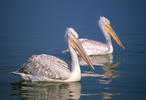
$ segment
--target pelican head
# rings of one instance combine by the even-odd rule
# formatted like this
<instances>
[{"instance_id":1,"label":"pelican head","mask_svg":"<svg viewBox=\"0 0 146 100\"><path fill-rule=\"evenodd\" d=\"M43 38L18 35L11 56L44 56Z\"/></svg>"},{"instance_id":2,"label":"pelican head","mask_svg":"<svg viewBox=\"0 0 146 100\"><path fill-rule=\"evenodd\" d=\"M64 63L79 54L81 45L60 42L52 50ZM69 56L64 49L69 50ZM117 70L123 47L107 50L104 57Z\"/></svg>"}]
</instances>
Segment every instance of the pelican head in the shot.
<instances>
[{"instance_id":1,"label":"pelican head","mask_svg":"<svg viewBox=\"0 0 146 100\"><path fill-rule=\"evenodd\" d=\"M72 28L67 28L66 31L65 37L68 38L78 38L78 33Z\"/></svg>"},{"instance_id":2,"label":"pelican head","mask_svg":"<svg viewBox=\"0 0 146 100\"><path fill-rule=\"evenodd\" d=\"M102 16L100 16L99 24L101 24L101 26L106 26L104 25L110 24L110 21L106 18Z\"/></svg>"},{"instance_id":3,"label":"pelican head","mask_svg":"<svg viewBox=\"0 0 146 100\"><path fill-rule=\"evenodd\" d=\"M76 54L78 52L81 57L85 60L87 64L91 66L92 69L94 69L93 64L92 66L91 62L88 57L80 42L78 38L78 35L76 31L72 28L67 28L66 30L66 34L65 35L68 40L68 42L72 49L73 48L76 52L77 50Z\"/></svg>"},{"instance_id":4,"label":"pelican head","mask_svg":"<svg viewBox=\"0 0 146 100\"><path fill-rule=\"evenodd\" d=\"M108 34L112 36L115 41L116 41L118 45L122 47L124 50L125 48L116 34L111 26L110 22L107 18L103 17L100 17L99 24L99 26L102 26L100 27L108 33Z\"/></svg>"}]
</instances>

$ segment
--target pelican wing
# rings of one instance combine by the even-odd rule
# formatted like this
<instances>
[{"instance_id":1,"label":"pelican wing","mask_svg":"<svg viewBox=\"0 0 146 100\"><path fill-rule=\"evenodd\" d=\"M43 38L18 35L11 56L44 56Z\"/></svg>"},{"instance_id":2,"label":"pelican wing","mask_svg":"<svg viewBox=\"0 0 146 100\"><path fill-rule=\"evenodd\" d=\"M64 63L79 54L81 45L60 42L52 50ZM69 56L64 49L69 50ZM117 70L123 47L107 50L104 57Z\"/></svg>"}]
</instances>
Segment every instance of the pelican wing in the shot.
<instances>
[{"instance_id":1,"label":"pelican wing","mask_svg":"<svg viewBox=\"0 0 146 100\"><path fill-rule=\"evenodd\" d=\"M19 73L23 73L24 74L19 74L22 78L26 78L26 76L30 76L28 77L33 79L29 79L32 80L33 80L34 77L34 80L35 80L35 78L39 78L44 80L47 79L59 79L64 80L69 78L70 76L70 71L67 64L65 62L58 58L54 56L43 54L39 55L33 55L33 56L29 58L28 62L23 65L17 72ZM40 79L36 79L37 80L39 80Z\"/></svg>"},{"instance_id":2,"label":"pelican wing","mask_svg":"<svg viewBox=\"0 0 146 100\"><path fill-rule=\"evenodd\" d=\"M108 46L105 44L104 43L93 40L85 39L80 39L82 45L85 50L86 51L88 55L97 54L102 54L103 52L103 54L109 50Z\"/></svg>"}]
</instances>

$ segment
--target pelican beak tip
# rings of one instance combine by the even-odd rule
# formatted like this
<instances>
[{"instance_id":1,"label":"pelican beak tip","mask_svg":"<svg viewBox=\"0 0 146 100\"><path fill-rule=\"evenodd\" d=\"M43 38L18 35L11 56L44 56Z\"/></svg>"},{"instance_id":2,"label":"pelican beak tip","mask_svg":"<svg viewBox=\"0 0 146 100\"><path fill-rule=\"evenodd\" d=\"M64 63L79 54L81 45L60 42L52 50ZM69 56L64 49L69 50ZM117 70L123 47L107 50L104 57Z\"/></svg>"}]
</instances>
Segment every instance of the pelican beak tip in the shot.
<instances>
[{"instance_id":1,"label":"pelican beak tip","mask_svg":"<svg viewBox=\"0 0 146 100\"><path fill-rule=\"evenodd\" d=\"M122 46L122 49L125 50L125 48L126 47Z\"/></svg>"},{"instance_id":2,"label":"pelican beak tip","mask_svg":"<svg viewBox=\"0 0 146 100\"><path fill-rule=\"evenodd\" d=\"M94 70L95 70L95 67L94 66L90 67Z\"/></svg>"}]
</instances>

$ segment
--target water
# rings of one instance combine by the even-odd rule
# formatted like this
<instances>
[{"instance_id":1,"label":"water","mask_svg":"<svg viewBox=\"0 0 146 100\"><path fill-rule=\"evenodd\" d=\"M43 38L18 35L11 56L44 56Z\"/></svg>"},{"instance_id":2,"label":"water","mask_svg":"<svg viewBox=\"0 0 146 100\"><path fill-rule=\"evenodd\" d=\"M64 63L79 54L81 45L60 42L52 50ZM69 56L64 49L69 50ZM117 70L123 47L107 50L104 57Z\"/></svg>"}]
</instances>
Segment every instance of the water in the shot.
<instances>
[{"instance_id":1,"label":"water","mask_svg":"<svg viewBox=\"0 0 146 100\"><path fill-rule=\"evenodd\" d=\"M117 100L131 100L146 99L146 80L145 76L146 66L145 60L146 54L146 35L145 33L146 29L145 27L146 19L145 9L146 9L144 0L123 1L109 0L101 0L103 1L95 0L85 0L75 1L67 0L57 1L42 0L44 1L34 0L27 0L23 1L19 0L4 0L6 1L0 1L1 14L0 21L0 95L1 99L8 100L57 100L67 99L96 100L110 99ZM70 63L69 54L62 54L62 50L66 49L67 47L64 37L66 27L72 27L79 33L79 37L84 37L104 42L105 40L97 24L100 16L105 16L110 20L112 25L120 39L126 48L127 49L123 51L113 40L114 50L112 57L100 57L104 59L100 61L95 66L95 72L107 75L106 77L82 77L82 81L75 83L34 83L22 81L19 77L12 75L11 72L14 71L27 61L30 56L34 54L40 54L44 53L53 55L58 57ZM87 65L82 65L81 70L87 73L91 73L92 71Z\"/></svg>"}]
</instances>

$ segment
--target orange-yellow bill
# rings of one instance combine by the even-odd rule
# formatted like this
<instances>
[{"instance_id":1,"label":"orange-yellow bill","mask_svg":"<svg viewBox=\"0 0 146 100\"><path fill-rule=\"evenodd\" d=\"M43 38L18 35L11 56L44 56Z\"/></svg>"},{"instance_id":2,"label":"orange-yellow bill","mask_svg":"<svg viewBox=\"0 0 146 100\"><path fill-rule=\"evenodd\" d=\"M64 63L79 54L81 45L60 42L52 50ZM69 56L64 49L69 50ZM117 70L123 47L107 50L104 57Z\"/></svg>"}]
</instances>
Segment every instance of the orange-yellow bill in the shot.
<instances>
[{"instance_id":1,"label":"orange-yellow bill","mask_svg":"<svg viewBox=\"0 0 146 100\"><path fill-rule=\"evenodd\" d=\"M105 24L105 29L113 38L118 44L120 46L124 49L125 49L125 48L116 34L110 25L111 24L107 24L106 26Z\"/></svg>"},{"instance_id":2,"label":"orange-yellow bill","mask_svg":"<svg viewBox=\"0 0 146 100\"><path fill-rule=\"evenodd\" d=\"M88 65L90 65L93 70L95 69L88 57L81 44L78 39L79 38L74 38L70 40L70 44L74 50L75 48L76 52L77 50L80 55L85 61Z\"/></svg>"}]
</instances>

